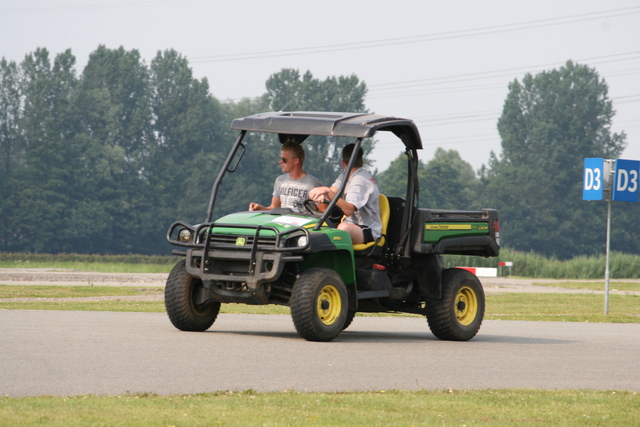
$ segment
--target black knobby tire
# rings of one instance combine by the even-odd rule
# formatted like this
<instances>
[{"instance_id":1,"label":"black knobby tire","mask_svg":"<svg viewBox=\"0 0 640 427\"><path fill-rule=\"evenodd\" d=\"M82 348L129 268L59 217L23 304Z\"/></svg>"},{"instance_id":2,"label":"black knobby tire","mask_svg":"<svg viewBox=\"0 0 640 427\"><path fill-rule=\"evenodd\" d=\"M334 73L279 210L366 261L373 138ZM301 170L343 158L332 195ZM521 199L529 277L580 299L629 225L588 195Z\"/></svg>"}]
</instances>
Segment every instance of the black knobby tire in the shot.
<instances>
[{"instance_id":1,"label":"black knobby tire","mask_svg":"<svg viewBox=\"0 0 640 427\"><path fill-rule=\"evenodd\" d=\"M347 318L348 306L347 289L339 274L327 268L312 268L303 272L295 283L290 301L292 320L299 335L306 340L326 342L334 339L342 331Z\"/></svg>"},{"instance_id":2,"label":"black knobby tire","mask_svg":"<svg viewBox=\"0 0 640 427\"><path fill-rule=\"evenodd\" d=\"M178 329L184 331L195 331L199 332L207 330L213 324L216 319L220 309L220 302L210 302L196 306L195 298L198 293L203 287L202 281L189 275L186 270L185 262L184 260L177 263L172 270L168 277L165 289L165 306L171 323Z\"/></svg>"},{"instance_id":3,"label":"black knobby tire","mask_svg":"<svg viewBox=\"0 0 640 427\"><path fill-rule=\"evenodd\" d=\"M428 298L426 302L427 320L432 333L441 340L465 341L469 340L475 336L479 330L483 319L485 307L485 298L482 286L477 277L471 272L461 269L452 268L443 271L442 282L442 299Z\"/></svg>"},{"instance_id":4,"label":"black knobby tire","mask_svg":"<svg viewBox=\"0 0 640 427\"><path fill-rule=\"evenodd\" d=\"M351 324L352 323L357 312L355 311L348 311L347 314L344 325L343 324L342 330L344 330L348 328Z\"/></svg>"}]
</instances>

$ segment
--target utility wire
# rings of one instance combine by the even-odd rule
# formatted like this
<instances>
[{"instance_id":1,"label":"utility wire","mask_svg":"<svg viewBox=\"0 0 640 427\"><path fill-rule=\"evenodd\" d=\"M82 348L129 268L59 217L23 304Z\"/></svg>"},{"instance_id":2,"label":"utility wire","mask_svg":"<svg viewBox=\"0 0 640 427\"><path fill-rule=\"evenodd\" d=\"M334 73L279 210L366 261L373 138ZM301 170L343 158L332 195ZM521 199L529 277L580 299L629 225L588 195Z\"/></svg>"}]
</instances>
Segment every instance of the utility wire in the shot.
<instances>
[{"instance_id":1,"label":"utility wire","mask_svg":"<svg viewBox=\"0 0 640 427\"><path fill-rule=\"evenodd\" d=\"M537 28L581 22L613 17L627 16L640 13L640 6L617 9L531 21L480 28L393 38L348 43L263 51L194 57L188 58L191 63L220 62L269 58L323 53L341 51L411 44L450 39L469 37Z\"/></svg>"},{"instance_id":2,"label":"utility wire","mask_svg":"<svg viewBox=\"0 0 640 427\"><path fill-rule=\"evenodd\" d=\"M449 94L447 93L466 92L477 91L501 88L507 88L503 81L499 83L473 85L459 86L447 88L441 88L425 89L384 93L375 93L371 95L367 95L367 99L376 99L396 97L426 95Z\"/></svg>"},{"instance_id":3,"label":"utility wire","mask_svg":"<svg viewBox=\"0 0 640 427\"><path fill-rule=\"evenodd\" d=\"M420 116L416 116L412 119L416 125L423 127L430 127L448 125L455 125L483 121L496 121L500 116L502 112L500 111L478 111L474 112L470 112L458 113ZM636 102L640 102L640 94L639 94L616 97L611 99L617 104Z\"/></svg>"},{"instance_id":4,"label":"utility wire","mask_svg":"<svg viewBox=\"0 0 640 427\"><path fill-rule=\"evenodd\" d=\"M446 146L463 144L483 142L496 141L500 139L499 135L496 131L496 134L481 134L476 136L472 135L448 137L426 138L426 141L437 141L435 142L427 142L423 141L423 146ZM632 128L640 126L640 119L635 119L633 120L626 120L615 123L616 127L620 127L621 124L625 128ZM376 149L386 149L395 148L398 144L390 142L388 143L380 142L376 145ZM632 123L632 125L628 125L628 123Z\"/></svg>"},{"instance_id":5,"label":"utility wire","mask_svg":"<svg viewBox=\"0 0 640 427\"><path fill-rule=\"evenodd\" d=\"M472 81L482 79L488 79L500 77L513 76L513 72L518 72L535 70L557 65L557 63L551 63L539 65L531 66L472 73L461 74L452 76L436 77L404 81L400 82L372 84L368 85L369 90L373 92L401 89L419 86L454 83L466 81ZM588 61L592 64L598 65L604 63L631 60L640 59L640 51L632 51L623 53L587 58L574 61L579 63Z\"/></svg>"},{"instance_id":6,"label":"utility wire","mask_svg":"<svg viewBox=\"0 0 640 427\"><path fill-rule=\"evenodd\" d=\"M378 93L368 94L366 99L379 99L396 97L415 96L429 95L446 94L452 93L478 91L501 88L508 89L504 82L499 83L486 83L474 85L469 85L449 87L414 90L383 93ZM617 70L610 72L602 73L602 77L608 79L612 77L616 77L639 74L640 68Z\"/></svg>"}]
</instances>

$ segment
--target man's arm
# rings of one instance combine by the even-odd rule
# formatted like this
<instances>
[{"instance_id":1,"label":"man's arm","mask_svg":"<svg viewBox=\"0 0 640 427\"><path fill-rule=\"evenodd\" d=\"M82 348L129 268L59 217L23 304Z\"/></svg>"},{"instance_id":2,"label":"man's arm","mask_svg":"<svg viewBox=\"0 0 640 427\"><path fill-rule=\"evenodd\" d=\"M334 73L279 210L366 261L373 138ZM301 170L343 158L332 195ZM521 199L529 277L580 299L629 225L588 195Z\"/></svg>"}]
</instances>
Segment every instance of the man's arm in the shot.
<instances>
[{"instance_id":1,"label":"man's arm","mask_svg":"<svg viewBox=\"0 0 640 427\"><path fill-rule=\"evenodd\" d=\"M317 203L322 203L328 200L333 200L338 191L338 189L332 186L333 187L317 187L312 189L309 193L309 197ZM350 216L356 211L356 207L342 198L339 198L336 204L339 208L340 207L346 216Z\"/></svg>"},{"instance_id":2,"label":"man's arm","mask_svg":"<svg viewBox=\"0 0 640 427\"><path fill-rule=\"evenodd\" d=\"M272 209L281 207L281 202L279 197L272 197L272 201L270 206L266 207L257 203L250 203L249 207L249 211L271 210Z\"/></svg>"}]
</instances>

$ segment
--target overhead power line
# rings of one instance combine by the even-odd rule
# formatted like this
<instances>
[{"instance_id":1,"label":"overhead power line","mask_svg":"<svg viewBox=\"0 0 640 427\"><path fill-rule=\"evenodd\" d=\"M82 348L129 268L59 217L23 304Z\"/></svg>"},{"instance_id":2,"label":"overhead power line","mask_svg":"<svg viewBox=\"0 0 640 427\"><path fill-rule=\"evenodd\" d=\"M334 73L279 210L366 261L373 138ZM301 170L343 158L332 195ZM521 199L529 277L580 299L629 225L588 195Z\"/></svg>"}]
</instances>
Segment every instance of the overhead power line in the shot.
<instances>
[{"instance_id":1,"label":"overhead power line","mask_svg":"<svg viewBox=\"0 0 640 427\"><path fill-rule=\"evenodd\" d=\"M434 138L426 137L426 131L423 139L423 146L445 146L493 141L499 141L500 137L496 130L495 134L462 135L450 136L439 136ZM615 127L628 128L634 128L640 126L640 119L635 119L631 120L617 121L614 124ZM376 149L383 149L394 148L398 145L394 142L380 142L376 144ZM419 127L430 127L430 124L422 124L418 122L417 125L422 125Z\"/></svg>"},{"instance_id":2,"label":"overhead power line","mask_svg":"<svg viewBox=\"0 0 640 427\"><path fill-rule=\"evenodd\" d=\"M393 97L414 96L444 94L460 92L466 92L486 90L502 88L506 89L506 85L502 82L499 83L487 84L470 85L451 87L438 88L413 90L397 92L375 93L371 95L367 95L367 100Z\"/></svg>"},{"instance_id":3,"label":"overhead power line","mask_svg":"<svg viewBox=\"0 0 640 427\"><path fill-rule=\"evenodd\" d=\"M444 120L442 121L436 121L414 120L414 123L418 126L431 127L447 125L456 125L475 122L490 121L495 121L499 118L496 115L491 117L466 118Z\"/></svg>"},{"instance_id":4,"label":"overhead power line","mask_svg":"<svg viewBox=\"0 0 640 427\"><path fill-rule=\"evenodd\" d=\"M475 136L465 136L449 138L445 137L429 138L423 138L423 147L432 146L445 146L463 144L495 141L499 141L499 135L497 134L486 134ZM385 149L401 147L397 142L380 142L376 144L376 150L381 149Z\"/></svg>"},{"instance_id":5,"label":"overhead power line","mask_svg":"<svg viewBox=\"0 0 640 427\"><path fill-rule=\"evenodd\" d=\"M486 110L482 111L471 111L453 114L449 113L443 114L432 114L420 116L414 116L413 119L428 119L426 120L433 119L437 120L440 119L445 119L454 117L467 116L473 116L494 114L499 114L501 111L493 110Z\"/></svg>"},{"instance_id":6,"label":"overhead power line","mask_svg":"<svg viewBox=\"0 0 640 427\"><path fill-rule=\"evenodd\" d=\"M433 115L421 116L417 116L412 119L416 125L426 127L449 125L457 125L467 123L482 121L497 121L503 111L495 110L497 111L480 111ZM640 102L640 94L636 94L632 95L623 96L611 98L616 104L619 104L635 102Z\"/></svg>"},{"instance_id":7,"label":"overhead power line","mask_svg":"<svg viewBox=\"0 0 640 427\"><path fill-rule=\"evenodd\" d=\"M470 138L451 141L443 141L442 138L434 138L435 142L423 142L423 146L445 146L461 144L465 144L482 142L495 141L499 141L499 136L497 134L489 137L479 138L474 137Z\"/></svg>"},{"instance_id":8,"label":"overhead power line","mask_svg":"<svg viewBox=\"0 0 640 427\"><path fill-rule=\"evenodd\" d=\"M420 86L440 84L446 84L502 77L511 77L515 72L533 71L559 65L556 63L548 63L539 65L514 68L462 74L451 76L435 77L397 82L373 84L368 85L369 90L373 92L394 90ZM585 62L595 65L612 62L640 59L640 51L634 51L622 53L579 59L574 61L582 63Z\"/></svg>"},{"instance_id":9,"label":"overhead power line","mask_svg":"<svg viewBox=\"0 0 640 427\"><path fill-rule=\"evenodd\" d=\"M640 94L636 94L634 95L622 96L613 98L614 101L616 101L616 104L622 104L640 102Z\"/></svg>"},{"instance_id":10,"label":"overhead power line","mask_svg":"<svg viewBox=\"0 0 640 427\"><path fill-rule=\"evenodd\" d=\"M412 89L403 91L389 92L382 92L373 90L373 94L367 94L367 100L376 99L391 98L411 96L418 96L444 94L463 92L467 92L487 90L502 88L506 91L507 87L504 81L496 83L483 83L475 85L468 85L446 86L449 82L443 82L444 87L439 87L419 89ZM639 74L640 68L634 68L630 69L625 69L608 72L602 77L606 78L616 77ZM529 69L537 68L541 66L534 66L525 68ZM436 82L434 85L438 85Z\"/></svg>"},{"instance_id":11,"label":"overhead power line","mask_svg":"<svg viewBox=\"0 0 640 427\"><path fill-rule=\"evenodd\" d=\"M459 81L445 81L441 82L435 81L430 83L411 85L400 88L392 88L401 90L392 91L389 89L370 90L366 96L367 100L416 96L422 96L448 94L463 92L467 93L477 91L489 90L501 88L506 92L508 87L503 78L499 83L482 83L474 85L451 85ZM640 70L640 68L631 68L612 71L605 74L601 77L608 79L613 77L617 77L631 75L637 75ZM543 69L544 66L536 65L537 66L521 67L530 71L537 69ZM627 100L617 101L616 104L623 104L637 102L639 100ZM635 51L630 53L615 55L617 56L624 55L635 54ZM640 59L640 56L636 56L626 59ZM414 89L419 86L428 86L421 89ZM505 77L500 74L493 77ZM452 76L442 77L445 78L451 78ZM578 60L579 63L586 60ZM613 99L616 100L620 99L620 97ZM398 82L398 84L403 83L407 82ZM464 80L473 80L470 78ZM464 75L465 77L472 75Z\"/></svg>"},{"instance_id":12,"label":"overhead power line","mask_svg":"<svg viewBox=\"0 0 640 427\"><path fill-rule=\"evenodd\" d=\"M507 32L582 22L607 18L626 16L640 13L640 6L631 7L553 18L471 29L418 35L347 43L273 50L193 57L188 58L191 63L219 62L271 58L277 57L314 54L341 51L382 47L420 43L442 40L470 37Z\"/></svg>"},{"instance_id":13,"label":"overhead power line","mask_svg":"<svg viewBox=\"0 0 640 427\"><path fill-rule=\"evenodd\" d=\"M501 111L492 111L489 112L465 113L445 115L416 117L412 118L415 124L427 126L434 126L454 124L488 120L497 120L500 115Z\"/></svg>"}]
</instances>

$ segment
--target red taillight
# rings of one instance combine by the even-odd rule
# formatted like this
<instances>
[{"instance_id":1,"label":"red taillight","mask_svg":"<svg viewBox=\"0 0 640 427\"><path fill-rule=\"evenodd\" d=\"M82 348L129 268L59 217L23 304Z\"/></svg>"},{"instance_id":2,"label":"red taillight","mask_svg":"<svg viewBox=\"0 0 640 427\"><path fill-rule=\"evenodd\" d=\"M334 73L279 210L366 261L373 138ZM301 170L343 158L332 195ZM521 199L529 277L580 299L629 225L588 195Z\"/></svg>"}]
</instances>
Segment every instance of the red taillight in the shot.
<instances>
[{"instance_id":1,"label":"red taillight","mask_svg":"<svg viewBox=\"0 0 640 427\"><path fill-rule=\"evenodd\" d=\"M494 220L493 225L495 240L498 245L500 245L500 231L499 222L496 218L496 220Z\"/></svg>"}]
</instances>

